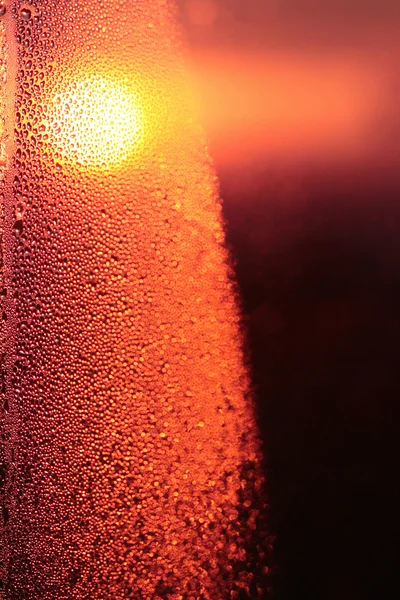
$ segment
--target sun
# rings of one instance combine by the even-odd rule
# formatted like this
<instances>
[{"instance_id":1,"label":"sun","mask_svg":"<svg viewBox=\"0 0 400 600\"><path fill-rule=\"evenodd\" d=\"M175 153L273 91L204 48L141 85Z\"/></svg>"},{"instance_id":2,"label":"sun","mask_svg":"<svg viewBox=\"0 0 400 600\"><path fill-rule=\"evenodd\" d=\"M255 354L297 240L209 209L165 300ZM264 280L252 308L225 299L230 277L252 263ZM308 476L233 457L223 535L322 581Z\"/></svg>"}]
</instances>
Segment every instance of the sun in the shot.
<instances>
[{"instance_id":1,"label":"sun","mask_svg":"<svg viewBox=\"0 0 400 600\"><path fill-rule=\"evenodd\" d=\"M49 107L48 131L50 144L63 158L63 162L75 164L84 168L99 170L114 168L122 165L134 155L140 145L142 124L141 113L137 97L130 87L110 78L92 75L74 82L54 95Z\"/></svg>"}]
</instances>

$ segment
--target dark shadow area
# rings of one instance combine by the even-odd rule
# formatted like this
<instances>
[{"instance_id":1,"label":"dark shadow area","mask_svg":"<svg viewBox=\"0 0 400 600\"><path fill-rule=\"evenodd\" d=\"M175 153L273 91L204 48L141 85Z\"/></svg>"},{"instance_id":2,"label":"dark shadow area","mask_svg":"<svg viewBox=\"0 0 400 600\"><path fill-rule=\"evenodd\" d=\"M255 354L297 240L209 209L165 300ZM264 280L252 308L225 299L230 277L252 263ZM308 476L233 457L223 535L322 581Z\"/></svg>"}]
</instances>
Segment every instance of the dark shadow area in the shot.
<instances>
[{"instance_id":1,"label":"dark shadow area","mask_svg":"<svg viewBox=\"0 0 400 600\"><path fill-rule=\"evenodd\" d=\"M229 242L235 259L249 339L260 426L269 457L269 488L273 525L277 533L276 559L279 569L277 587L280 600L321 600L386 599L400 597L398 575L400 484L399 352L400 344L400 184L381 173L374 176L369 169L338 172L279 172L260 167L246 172L219 172Z\"/></svg>"}]
</instances>

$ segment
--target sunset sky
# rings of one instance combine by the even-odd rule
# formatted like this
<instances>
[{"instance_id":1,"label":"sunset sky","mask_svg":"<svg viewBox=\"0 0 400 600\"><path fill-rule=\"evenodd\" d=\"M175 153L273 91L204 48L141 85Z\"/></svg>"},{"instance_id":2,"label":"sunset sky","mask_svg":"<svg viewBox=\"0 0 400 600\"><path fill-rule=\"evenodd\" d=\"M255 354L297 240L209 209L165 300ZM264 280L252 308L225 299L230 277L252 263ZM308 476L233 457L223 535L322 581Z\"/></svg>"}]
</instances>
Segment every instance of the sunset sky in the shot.
<instances>
[{"instance_id":1,"label":"sunset sky","mask_svg":"<svg viewBox=\"0 0 400 600\"><path fill-rule=\"evenodd\" d=\"M217 162L237 164L264 156L273 161L326 160L330 162L371 160L377 163L395 161L400 123L397 100L400 87L400 77L395 63L400 50L397 34L400 21L400 9L395 1L347 2L342 0L320 3L309 0L249 0L245 3L238 0L180 0L181 13L190 47L188 61L199 102L201 119L210 138L212 151Z\"/></svg>"}]
</instances>

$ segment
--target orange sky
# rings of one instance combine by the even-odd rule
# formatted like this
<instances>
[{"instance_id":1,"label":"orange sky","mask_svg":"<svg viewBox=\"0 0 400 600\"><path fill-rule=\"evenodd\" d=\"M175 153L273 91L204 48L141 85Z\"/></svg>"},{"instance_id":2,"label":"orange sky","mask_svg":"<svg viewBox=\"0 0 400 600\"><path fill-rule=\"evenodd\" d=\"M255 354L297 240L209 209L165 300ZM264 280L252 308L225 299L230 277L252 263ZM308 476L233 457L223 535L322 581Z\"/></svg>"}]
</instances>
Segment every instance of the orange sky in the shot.
<instances>
[{"instance_id":1,"label":"orange sky","mask_svg":"<svg viewBox=\"0 0 400 600\"><path fill-rule=\"evenodd\" d=\"M199 50L191 56L191 74L198 101L200 117L211 140L213 153L219 162L242 162L245 157L263 155L275 160L296 160L324 155L333 160L363 156L370 153L374 144L379 144L388 101L386 76L375 66L355 59L339 57L283 54L270 56L253 53L238 54L231 51Z\"/></svg>"},{"instance_id":2,"label":"orange sky","mask_svg":"<svg viewBox=\"0 0 400 600\"><path fill-rule=\"evenodd\" d=\"M212 154L218 163L236 164L262 157L270 161L298 162L302 160L359 161L372 156L379 161L393 161L398 153L400 115L398 100L399 78L395 60L400 52L396 33L400 20L400 11L389 1L362 3L334 2L314 3L309 0L249 0L245 3L234 0L179 0L182 18L190 48L188 58L202 122L209 136Z\"/></svg>"}]
</instances>

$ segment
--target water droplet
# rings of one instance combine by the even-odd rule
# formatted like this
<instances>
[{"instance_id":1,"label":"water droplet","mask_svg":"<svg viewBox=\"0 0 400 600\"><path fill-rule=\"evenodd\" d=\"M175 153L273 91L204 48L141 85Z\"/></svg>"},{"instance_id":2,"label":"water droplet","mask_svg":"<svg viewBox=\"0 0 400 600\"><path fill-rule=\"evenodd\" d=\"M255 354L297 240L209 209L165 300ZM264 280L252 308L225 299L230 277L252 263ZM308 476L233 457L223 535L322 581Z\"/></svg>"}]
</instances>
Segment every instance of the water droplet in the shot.
<instances>
[{"instance_id":1,"label":"water droplet","mask_svg":"<svg viewBox=\"0 0 400 600\"><path fill-rule=\"evenodd\" d=\"M19 202L16 207L15 210L15 216L16 220L19 220L23 219L26 207L25 206L23 203Z\"/></svg>"},{"instance_id":2,"label":"water droplet","mask_svg":"<svg viewBox=\"0 0 400 600\"><path fill-rule=\"evenodd\" d=\"M31 18L32 14L31 10L29 8L25 7L21 9L20 14L21 18L27 21Z\"/></svg>"},{"instance_id":3,"label":"water droplet","mask_svg":"<svg viewBox=\"0 0 400 600\"><path fill-rule=\"evenodd\" d=\"M23 230L23 221L21 220L16 220L14 224L14 229L15 233L17 236L21 235L21 234Z\"/></svg>"}]
</instances>

